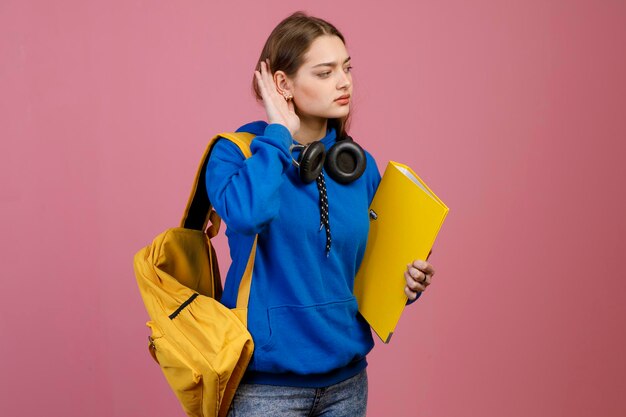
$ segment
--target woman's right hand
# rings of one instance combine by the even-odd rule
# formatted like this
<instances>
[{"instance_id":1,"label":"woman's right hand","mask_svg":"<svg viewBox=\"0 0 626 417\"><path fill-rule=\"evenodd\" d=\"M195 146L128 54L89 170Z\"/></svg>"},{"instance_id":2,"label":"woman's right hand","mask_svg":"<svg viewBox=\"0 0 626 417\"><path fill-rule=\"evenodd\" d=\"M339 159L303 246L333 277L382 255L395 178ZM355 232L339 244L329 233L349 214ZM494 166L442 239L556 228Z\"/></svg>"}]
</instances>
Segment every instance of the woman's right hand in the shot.
<instances>
[{"instance_id":1,"label":"woman's right hand","mask_svg":"<svg viewBox=\"0 0 626 417\"><path fill-rule=\"evenodd\" d=\"M260 91L268 118L268 124L276 123L284 125L290 132L293 138L293 136L300 126L300 120L295 112L293 100L287 101L278 91L276 84L273 79L269 65L269 60L265 60L268 62L260 62L260 70L255 70L256 81Z\"/></svg>"}]
</instances>

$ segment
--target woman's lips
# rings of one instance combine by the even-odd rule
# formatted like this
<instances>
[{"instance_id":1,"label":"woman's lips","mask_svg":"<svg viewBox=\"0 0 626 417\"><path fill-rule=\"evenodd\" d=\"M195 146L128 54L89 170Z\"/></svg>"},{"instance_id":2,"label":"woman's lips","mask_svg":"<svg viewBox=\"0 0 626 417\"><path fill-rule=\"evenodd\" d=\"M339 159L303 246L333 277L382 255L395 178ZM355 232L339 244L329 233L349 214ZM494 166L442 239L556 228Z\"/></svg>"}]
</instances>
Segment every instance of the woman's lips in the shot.
<instances>
[{"instance_id":1,"label":"woman's lips","mask_svg":"<svg viewBox=\"0 0 626 417\"><path fill-rule=\"evenodd\" d=\"M344 105L349 104L349 97L344 98L337 99L334 101L341 105Z\"/></svg>"}]
</instances>

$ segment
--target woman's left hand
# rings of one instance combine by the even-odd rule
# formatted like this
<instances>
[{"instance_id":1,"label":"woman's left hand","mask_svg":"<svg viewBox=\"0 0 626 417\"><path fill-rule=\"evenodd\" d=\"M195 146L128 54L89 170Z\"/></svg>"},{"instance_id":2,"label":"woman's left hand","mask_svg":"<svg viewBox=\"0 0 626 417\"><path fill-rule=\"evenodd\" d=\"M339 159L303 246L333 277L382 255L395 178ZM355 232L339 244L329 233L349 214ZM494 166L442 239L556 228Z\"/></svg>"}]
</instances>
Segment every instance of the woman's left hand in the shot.
<instances>
[{"instance_id":1,"label":"woman's left hand","mask_svg":"<svg viewBox=\"0 0 626 417\"><path fill-rule=\"evenodd\" d=\"M404 274L407 284L404 289L404 290L410 301L417 299L417 293L423 291L431 284L435 271L432 265L426 261L422 260L414 260L413 262L407 265L407 269Z\"/></svg>"}]
</instances>

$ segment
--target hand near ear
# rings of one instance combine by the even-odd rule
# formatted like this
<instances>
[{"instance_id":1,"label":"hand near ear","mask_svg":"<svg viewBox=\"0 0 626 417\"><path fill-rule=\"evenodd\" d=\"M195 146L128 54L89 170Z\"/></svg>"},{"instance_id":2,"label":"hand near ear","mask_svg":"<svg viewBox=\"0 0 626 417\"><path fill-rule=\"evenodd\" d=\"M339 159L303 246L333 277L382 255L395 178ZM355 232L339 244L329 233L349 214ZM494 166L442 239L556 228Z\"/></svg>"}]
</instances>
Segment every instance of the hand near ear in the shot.
<instances>
[{"instance_id":1,"label":"hand near ear","mask_svg":"<svg viewBox=\"0 0 626 417\"><path fill-rule=\"evenodd\" d=\"M290 132L293 138L294 133L300 128L300 120L295 112L293 100L288 101L279 93L271 73L269 62L260 62L260 71L255 70L256 81L260 91L268 118L268 124L276 123L284 125Z\"/></svg>"}]
</instances>

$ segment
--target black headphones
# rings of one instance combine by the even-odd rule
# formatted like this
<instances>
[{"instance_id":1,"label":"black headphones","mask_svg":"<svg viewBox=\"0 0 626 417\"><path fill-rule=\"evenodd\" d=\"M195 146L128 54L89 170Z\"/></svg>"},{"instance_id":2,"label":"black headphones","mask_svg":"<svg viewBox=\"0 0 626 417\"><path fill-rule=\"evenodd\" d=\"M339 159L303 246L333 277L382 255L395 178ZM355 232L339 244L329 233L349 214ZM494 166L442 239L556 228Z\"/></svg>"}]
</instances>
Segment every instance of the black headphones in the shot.
<instances>
[{"instance_id":1,"label":"black headphones","mask_svg":"<svg viewBox=\"0 0 626 417\"><path fill-rule=\"evenodd\" d=\"M361 147L348 135L339 140L326 152L324 144L320 141L316 141L306 145L290 145L290 151L297 150L301 150L300 154L297 161L292 157L293 164L298 168L300 177L303 182L309 183L315 180L319 176L324 166L330 176L339 183L343 184L347 184L356 180L364 173L366 166L366 158L365 153Z\"/></svg>"}]
</instances>

